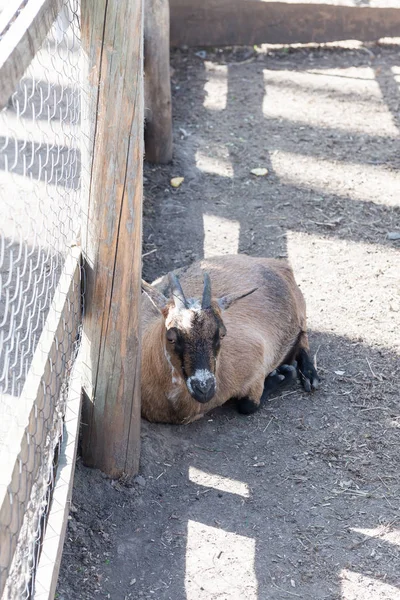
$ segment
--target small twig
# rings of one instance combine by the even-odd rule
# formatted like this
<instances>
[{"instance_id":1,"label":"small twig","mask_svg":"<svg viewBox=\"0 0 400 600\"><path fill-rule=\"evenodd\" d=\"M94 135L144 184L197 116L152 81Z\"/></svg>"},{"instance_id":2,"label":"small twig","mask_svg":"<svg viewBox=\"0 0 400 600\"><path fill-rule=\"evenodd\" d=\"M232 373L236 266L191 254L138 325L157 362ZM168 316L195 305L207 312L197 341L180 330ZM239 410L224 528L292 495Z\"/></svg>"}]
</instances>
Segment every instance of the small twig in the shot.
<instances>
[{"instance_id":1,"label":"small twig","mask_svg":"<svg viewBox=\"0 0 400 600\"><path fill-rule=\"evenodd\" d=\"M279 397L283 398L284 397L298 393L298 390L292 390L294 391L283 392Z\"/></svg>"},{"instance_id":2,"label":"small twig","mask_svg":"<svg viewBox=\"0 0 400 600\"><path fill-rule=\"evenodd\" d=\"M375 54L369 49L364 46L363 46L359 48L359 51L367 53L371 58L375 58Z\"/></svg>"},{"instance_id":3,"label":"small twig","mask_svg":"<svg viewBox=\"0 0 400 600\"><path fill-rule=\"evenodd\" d=\"M154 249L150 251L143 254L142 253L142 258L143 258L156 252L157 252L157 248L154 248Z\"/></svg>"},{"instance_id":4,"label":"small twig","mask_svg":"<svg viewBox=\"0 0 400 600\"><path fill-rule=\"evenodd\" d=\"M224 453L224 451L222 450L212 449L200 446L195 444L194 447L201 449L208 452L217 452Z\"/></svg>"},{"instance_id":5,"label":"small twig","mask_svg":"<svg viewBox=\"0 0 400 600\"><path fill-rule=\"evenodd\" d=\"M309 221L319 226L324 226L328 227L332 229L336 227L340 224L340 221L328 222L323 222L313 221Z\"/></svg>"},{"instance_id":6,"label":"small twig","mask_svg":"<svg viewBox=\"0 0 400 600\"><path fill-rule=\"evenodd\" d=\"M296 538L300 543L303 547L304 548L307 550L308 550L308 547L304 544L300 538Z\"/></svg>"},{"instance_id":7,"label":"small twig","mask_svg":"<svg viewBox=\"0 0 400 600\"><path fill-rule=\"evenodd\" d=\"M389 500L385 494L383 494L383 496L384 498L391 508L394 508L392 504Z\"/></svg>"},{"instance_id":8,"label":"small twig","mask_svg":"<svg viewBox=\"0 0 400 600\"><path fill-rule=\"evenodd\" d=\"M271 576L270 575L271 582L276 588L277 589L283 593L285 593L289 595L301 598L302 596L294 592L292 592L283 588L282 588L276 584L273 580Z\"/></svg>"},{"instance_id":9,"label":"small twig","mask_svg":"<svg viewBox=\"0 0 400 600\"><path fill-rule=\"evenodd\" d=\"M286 478L281 481L278 481L276 485L277 487L282 485L291 478L289 477L291 476L287 476Z\"/></svg>"},{"instance_id":10,"label":"small twig","mask_svg":"<svg viewBox=\"0 0 400 600\"><path fill-rule=\"evenodd\" d=\"M265 428L263 429L263 433L265 433L265 432L271 423L273 421L274 417L271 417Z\"/></svg>"},{"instance_id":11,"label":"small twig","mask_svg":"<svg viewBox=\"0 0 400 600\"><path fill-rule=\"evenodd\" d=\"M382 382L382 377L377 375L376 374L373 370L372 368L369 360L367 356L366 359L366 360L372 375L375 378L379 381Z\"/></svg>"},{"instance_id":12,"label":"small twig","mask_svg":"<svg viewBox=\"0 0 400 600\"><path fill-rule=\"evenodd\" d=\"M381 410L388 411L389 409L389 408L381 406L373 407L366 407L363 405L352 405L356 408L360 408L360 410L367 411L377 410Z\"/></svg>"}]
</instances>

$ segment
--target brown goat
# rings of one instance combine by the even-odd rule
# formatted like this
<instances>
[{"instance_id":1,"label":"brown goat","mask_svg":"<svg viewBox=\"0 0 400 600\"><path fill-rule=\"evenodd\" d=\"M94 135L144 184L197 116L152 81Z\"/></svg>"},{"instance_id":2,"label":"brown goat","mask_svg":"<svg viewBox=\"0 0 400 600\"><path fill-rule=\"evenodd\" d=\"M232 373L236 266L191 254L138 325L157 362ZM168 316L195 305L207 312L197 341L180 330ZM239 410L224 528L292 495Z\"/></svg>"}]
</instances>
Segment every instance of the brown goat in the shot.
<instances>
[{"instance_id":1,"label":"brown goat","mask_svg":"<svg viewBox=\"0 0 400 600\"><path fill-rule=\"evenodd\" d=\"M308 353L305 300L286 261L235 255L204 259L179 272L180 281L172 272L151 285L143 282L142 309L142 414L148 421L174 423L189 423L232 398L236 399L239 412L249 414L255 411L270 394L296 378L295 360L298 376L306 392L318 387L319 379ZM172 299L167 299L168 288Z\"/></svg>"}]
</instances>

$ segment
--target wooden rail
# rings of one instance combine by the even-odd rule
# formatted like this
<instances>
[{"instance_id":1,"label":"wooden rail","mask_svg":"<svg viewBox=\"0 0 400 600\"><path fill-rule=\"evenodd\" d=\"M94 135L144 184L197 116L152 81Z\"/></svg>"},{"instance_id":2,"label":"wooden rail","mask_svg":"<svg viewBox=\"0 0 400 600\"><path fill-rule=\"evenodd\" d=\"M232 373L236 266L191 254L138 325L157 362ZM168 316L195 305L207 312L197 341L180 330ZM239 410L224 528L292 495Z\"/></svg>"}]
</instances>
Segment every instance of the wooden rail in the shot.
<instances>
[{"instance_id":1,"label":"wooden rail","mask_svg":"<svg viewBox=\"0 0 400 600\"><path fill-rule=\"evenodd\" d=\"M36 572L34 600L54 600L58 576L61 562L63 545L67 526L72 494L76 456L78 441L81 405L81 361L79 355L75 362L72 375L69 382L69 388L64 423L63 438L57 468L56 479L51 501L51 506L46 526L46 532L42 544L38 567Z\"/></svg>"},{"instance_id":2,"label":"wooden rail","mask_svg":"<svg viewBox=\"0 0 400 600\"><path fill-rule=\"evenodd\" d=\"M350 39L365 41L373 41L385 37L400 37L400 8L387 7L349 6L338 5L335 1L323 3L274 2L250 0L170 0L171 36L171 46L176 47L248 45L266 43L277 44L308 43L312 42L321 43Z\"/></svg>"}]
</instances>

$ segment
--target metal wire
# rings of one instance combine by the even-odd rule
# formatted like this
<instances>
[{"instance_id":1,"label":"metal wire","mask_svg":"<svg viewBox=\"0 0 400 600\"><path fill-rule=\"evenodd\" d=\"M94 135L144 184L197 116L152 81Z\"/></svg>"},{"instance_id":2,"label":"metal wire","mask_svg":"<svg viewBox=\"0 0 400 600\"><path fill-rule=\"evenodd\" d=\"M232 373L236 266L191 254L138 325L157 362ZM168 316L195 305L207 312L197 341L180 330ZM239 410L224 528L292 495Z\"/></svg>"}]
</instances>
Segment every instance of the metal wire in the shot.
<instances>
[{"instance_id":1,"label":"metal wire","mask_svg":"<svg viewBox=\"0 0 400 600\"><path fill-rule=\"evenodd\" d=\"M80 0L66 0L42 47L21 79L6 108L0 112L0 465L4 465L10 450L10 434L19 424L19 409L24 399L35 353L40 352L41 336L48 325L46 320L62 273L75 246L79 244L80 214ZM1 540L8 540L8 548L1 547L0 592L4 588L2 599L27 599L33 596L36 567L49 503L49 494L54 476L54 461L61 438L68 376L78 342L72 319L64 318L61 336L57 337L57 354L51 360L42 383L43 398L35 407L37 423L28 439L29 452L20 456L18 484L8 485L9 501L14 506L21 505L23 520L18 523L0 521ZM79 302L68 302L68 313L80 315ZM60 394L54 391L60 389L60 378L67 372ZM27 2L21 2L18 8L22 12Z\"/></svg>"}]
</instances>

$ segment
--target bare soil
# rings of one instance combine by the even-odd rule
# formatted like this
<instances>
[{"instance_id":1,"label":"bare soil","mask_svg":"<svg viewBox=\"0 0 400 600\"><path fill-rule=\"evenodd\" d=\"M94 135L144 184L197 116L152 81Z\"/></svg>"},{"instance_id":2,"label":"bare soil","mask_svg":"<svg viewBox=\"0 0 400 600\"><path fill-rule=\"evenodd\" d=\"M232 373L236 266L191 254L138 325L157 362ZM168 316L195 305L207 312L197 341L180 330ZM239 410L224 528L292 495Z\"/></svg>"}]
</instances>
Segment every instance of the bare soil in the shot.
<instances>
[{"instance_id":1,"label":"bare soil","mask_svg":"<svg viewBox=\"0 0 400 600\"><path fill-rule=\"evenodd\" d=\"M386 235L400 230L399 176L400 156L400 55L398 46L334 47L189 51L177 50L172 54L175 157L172 166L146 166L144 222L144 275L147 281L205 255L234 252L289 258L307 301L311 344L322 380L321 390L309 396L298 386L276 398L256 414L243 418L229 404L188 426L143 425L141 472L130 487L77 463L73 501L56 597L65 600L86 599L229 600L234 599L391 600L400 598L400 535L399 278L400 268L399 243ZM268 168L267 176L257 177L250 173L255 167ZM169 185L173 176L185 177L178 190Z\"/></svg>"}]
</instances>

